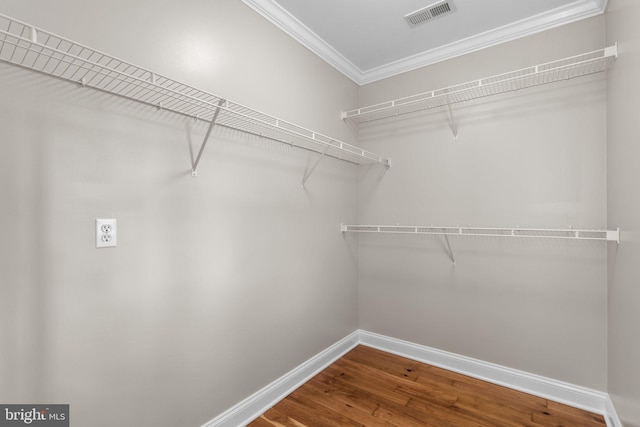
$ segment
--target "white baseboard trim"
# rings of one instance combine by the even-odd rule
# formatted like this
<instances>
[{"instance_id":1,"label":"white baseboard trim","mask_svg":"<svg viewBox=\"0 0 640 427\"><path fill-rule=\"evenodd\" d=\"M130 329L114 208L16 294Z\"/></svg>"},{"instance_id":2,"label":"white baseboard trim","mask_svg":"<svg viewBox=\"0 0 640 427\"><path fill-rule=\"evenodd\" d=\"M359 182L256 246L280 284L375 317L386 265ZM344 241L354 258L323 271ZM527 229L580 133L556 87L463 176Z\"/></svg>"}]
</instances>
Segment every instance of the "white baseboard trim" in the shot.
<instances>
[{"instance_id":1,"label":"white baseboard trim","mask_svg":"<svg viewBox=\"0 0 640 427\"><path fill-rule=\"evenodd\" d=\"M607 423L607 427L623 427L607 393L586 388L448 352L409 342L361 330L357 330L236 405L202 426L203 427L231 427L244 426L274 405L311 378L359 344L439 367L510 388L603 415Z\"/></svg>"},{"instance_id":2,"label":"white baseboard trim","mask_svg":"<svg viewBox=\"0 0 640 427\"><path fill-rule=\"evenodd\" d=\"M359 344L359 331L355 331L278 379L271 383L202 426L203 427L233 427L244 426L256 418L328 366Z\"/></svg>"},{"instance_id":3,"label":"white baseboard trim","mask_svg":"<svg viewBox=\"0 0 640 427\"><path fill-rule=\"evenodd\" d=\"M607 395L606 402L606 411L605 418L607 423L607 427L623 427L623 424L618 416L612 401L609 395Z\"/></svg>"},{"instance_id":4,"label":"white baseboard trim","mask_svg":"<svg viewBox=\"0 0 640 427\"><path fill-rule=\"evenodd\" d=\"M359 331L360 343L367 346L414 360L443 368L455 372L534 395L560 403L603 415L607 422L608 427L622 427L621 425L611 424L610 413L613 408L607 393L583 387L471 358L413 343L365 331Z\"/></svg>"}]
</instances>

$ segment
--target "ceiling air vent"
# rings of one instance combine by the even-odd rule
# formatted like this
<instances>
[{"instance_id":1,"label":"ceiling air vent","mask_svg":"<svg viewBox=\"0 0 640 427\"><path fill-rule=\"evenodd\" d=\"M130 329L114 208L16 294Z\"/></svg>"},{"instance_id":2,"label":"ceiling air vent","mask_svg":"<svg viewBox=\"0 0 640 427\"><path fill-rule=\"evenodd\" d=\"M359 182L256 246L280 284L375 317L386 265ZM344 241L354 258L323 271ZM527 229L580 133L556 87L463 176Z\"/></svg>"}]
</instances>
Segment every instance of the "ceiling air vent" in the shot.
<instances>
[{"instance_id":1,"label":"ceiling air vent","mask_svg":"<svg viewBox=\"0 0 640 427\"><path fill-rule=\"evenodd\" d=\"M444 16L454 12L455 8L451 0L443 0L445 1L440 1L431 5L420 9L404 16L405 19L410 26L414 27L438 17Z\"/></svg>"}]
</instances>

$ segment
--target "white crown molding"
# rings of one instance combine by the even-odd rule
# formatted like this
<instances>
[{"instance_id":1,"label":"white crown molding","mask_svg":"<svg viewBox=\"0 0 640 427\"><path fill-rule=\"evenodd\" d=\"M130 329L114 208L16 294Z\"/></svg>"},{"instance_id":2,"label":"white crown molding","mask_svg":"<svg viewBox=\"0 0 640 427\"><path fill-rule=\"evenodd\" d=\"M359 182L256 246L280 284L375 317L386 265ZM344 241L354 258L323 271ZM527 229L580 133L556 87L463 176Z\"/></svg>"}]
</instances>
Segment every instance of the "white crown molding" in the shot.
<instances>
[{"instance_id":1,"label":"white crown molding","mask_svg":"<svg viewBox=\"0 0 640 427\"><path fill-rule=\"evenodd\" d=\"M569 4L502 27L406 58L364 71L360 69L293 16L272 0L241 0L246 4L359 85L367 84L419 68L489 47L604 13L608 0L577 0Z\"/></svg>"},{"instance_id":2,"label":"white crown molding","mask_svg":"<svg viewBox=\"0 0 640 427\"><path fill-rule=\"evenodd\" d=\"M608 427L622 427L613 405L607 393L594 390L479 360L421 345L361 330L357 330L292 370L202 426L203 427L235 427L247 424L273 406L297 388L359 344L418 361L534 395L604 415Z\"/></svg>"},{"instance_id":3,"label":"white crown molding","mask_svg":"<svg viewBox=\"0 0 640 427\"><path fill-rule=\"evenodd\" d=\"M356 83L360 84L363 76L363 72L335 49L273 0L241 0L248 6L260 14L277 27L317 55Z\"/></svg>"},{"instance_id":4,"label":"white crown molding","mask_svg":"<svg viewBox=\"0 0 640 427\"><path fill-rule=\"evenodd\" d=\"M565 6L542 13L527 19L515 22L432 50L365 71L360 84L366 84L456 57L547 30L602 14L605 6L602 0L579 0Z\"/></svg>"}]
</instances>

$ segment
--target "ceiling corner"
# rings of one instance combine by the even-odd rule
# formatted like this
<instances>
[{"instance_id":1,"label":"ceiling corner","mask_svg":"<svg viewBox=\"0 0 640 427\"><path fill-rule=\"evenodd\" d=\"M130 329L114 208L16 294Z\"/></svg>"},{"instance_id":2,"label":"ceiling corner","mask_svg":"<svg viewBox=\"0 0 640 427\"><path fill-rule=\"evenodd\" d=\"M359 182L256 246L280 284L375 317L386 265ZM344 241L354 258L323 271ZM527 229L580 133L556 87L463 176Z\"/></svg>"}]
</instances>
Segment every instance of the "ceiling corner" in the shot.
<instances>
[{"instance_id":1,"label":"ceiling corner","mask_svg":"<svg viewBox=\"0 0 640 427\"><path fill-rule=\"evenodd\" d=\"M364 72L336 50L273 0L241 0L244 3L301 44L349 78L361 86Z\"/></svg>"},{"instance_id":2,"label":"ceiling corner","mask_svg":"<svg viewBox=\"0 0 640 427\"><path fill-rule=\"evenodd\" d=\"M608 4L608 0L594 0L600 8L604 14L605 11L606 13L606 9Z\"/></svg>"}]
</instances>

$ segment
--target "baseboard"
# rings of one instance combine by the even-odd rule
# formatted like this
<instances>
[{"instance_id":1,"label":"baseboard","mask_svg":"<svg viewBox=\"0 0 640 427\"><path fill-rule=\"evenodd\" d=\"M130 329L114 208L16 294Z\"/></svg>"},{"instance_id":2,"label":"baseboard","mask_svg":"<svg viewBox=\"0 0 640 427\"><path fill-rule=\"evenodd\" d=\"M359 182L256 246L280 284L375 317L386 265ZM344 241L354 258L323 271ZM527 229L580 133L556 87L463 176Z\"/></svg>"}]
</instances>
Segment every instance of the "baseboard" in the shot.
<instances>
[{"instance_id":1,"label":"baseboard","mask_svg":"<svg viewBox=\"0 0 640 427\"><path fill-rule=\"evenodd\" d=\"M606 412L605 416L607 424L607 427L623 427L623 424L618 416L610 396L607 395L606 402Z\"/></svg>"},{"instance_id":2,"label":"baseboard","mask_svg":"<svg viewBox=\"0 0 640 427\"><path fill-rule=\"evenodd\" d=\"M357 330L249 397L202 426L203 427L231 427L244 426L274 405L311 378L359 344L439 367L510 388L603 415L607 423L607 427L623 427L607 393L586 388L448 352L421 345L361 330Z\"/></svg>"},{"instance_id":3,"label":"baseboard","mask_svg":"<svg viewBox=\"0 0 640 427\"><path fill-rule=\"evenodd\" d=\"M328 366L359 344L359 331L355 331L278 379L205 424L201 427L233 427L244 426L274 405Z\"/></svg>"},{"instance_id":4,"label":"baseboard","mask_svg":"<svg viewBox=\"0 0 640 427\"><path fill-rule=\"evenodd\" d=\"M359 331L360 343L370 347L463 374L472 377L541 397L581 409L600 414L608 418L607 394L602 392L513 369L421 345L365 331ZM614 424L608 427L619 427Z\"/></svg>"}]
</instances>

